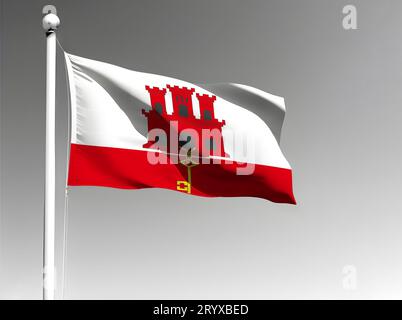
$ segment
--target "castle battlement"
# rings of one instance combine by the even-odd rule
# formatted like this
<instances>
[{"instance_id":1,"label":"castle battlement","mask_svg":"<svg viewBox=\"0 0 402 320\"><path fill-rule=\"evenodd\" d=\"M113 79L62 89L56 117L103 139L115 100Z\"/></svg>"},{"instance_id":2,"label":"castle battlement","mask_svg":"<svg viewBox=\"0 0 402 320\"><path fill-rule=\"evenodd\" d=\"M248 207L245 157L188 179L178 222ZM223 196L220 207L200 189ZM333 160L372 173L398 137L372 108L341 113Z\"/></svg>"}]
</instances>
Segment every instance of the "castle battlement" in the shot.
<instances>
[{"instance_id":1,"label":"castle battlement","mask_svg":"<svg viewBox=\"0 0 402 320\"><path fill-rule=\"evenodd\" d=\"M181 90L188 91L192 93L196 90L193 88L186 88L188 87L173 85L175 86L167 85L167 88L172 91L173 90L179 90L177 91Z\"/></svg>"}]
</instances>

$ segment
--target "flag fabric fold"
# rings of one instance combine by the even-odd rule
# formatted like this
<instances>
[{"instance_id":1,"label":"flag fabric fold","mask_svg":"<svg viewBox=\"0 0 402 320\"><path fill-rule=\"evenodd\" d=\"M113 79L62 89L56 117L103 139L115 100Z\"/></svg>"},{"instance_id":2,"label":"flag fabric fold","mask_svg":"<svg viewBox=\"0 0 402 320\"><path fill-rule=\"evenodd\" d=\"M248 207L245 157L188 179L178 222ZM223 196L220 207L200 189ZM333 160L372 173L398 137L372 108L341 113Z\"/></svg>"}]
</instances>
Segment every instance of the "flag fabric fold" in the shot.
<instances>
[{"instance_id":1,"label":"flag fabric fold","mask_svg":"<svg viewBox=\"0 0 402 320\"><path fill-rule=\"evenodd\" d=\"M164 188L194 195L210 197L224 197L247 196L263 198L275 202L295 204L292 186L292 169L278 146L285 113L284 99L252 87L238 84L195 84L169 77L135 71L65 53L70 95L71 113L71 142L69 166L68 186L99 186L130 189L153 188Z\"/></svg>"}]
</instances>

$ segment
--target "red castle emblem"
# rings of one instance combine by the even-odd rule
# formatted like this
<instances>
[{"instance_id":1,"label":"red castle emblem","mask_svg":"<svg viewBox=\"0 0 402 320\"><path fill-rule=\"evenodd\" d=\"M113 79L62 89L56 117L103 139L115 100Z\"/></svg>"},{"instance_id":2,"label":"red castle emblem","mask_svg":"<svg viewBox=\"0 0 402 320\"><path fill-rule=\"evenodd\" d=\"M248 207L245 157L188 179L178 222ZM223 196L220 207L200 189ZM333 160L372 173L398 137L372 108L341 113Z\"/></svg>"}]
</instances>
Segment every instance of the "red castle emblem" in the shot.
<instances>
[{"instance_id":1,"label":"red castle emblem","mask_svg":"<svg viewBox=\"0 0 402 320\"><path fill-rule=\"evenodd\" d=\"M177 153L182 146L185 145L193 150L197 150L197 154L206 157L211 155L225 157L224 144L222 134L222 128L225 124L225 120L221 121L215 118L214 105L217 96L195 93L199 103L200 115L198 119L194 114L192 98L195 89L183 87L166 85L171 93L173 109L172 115L167 113L165 96L167 92L166 88L162 88L146 86L146 90L150 93L151 110L147 110L143 109L142 112L148 120L148 134L153 129L162 130L166 135L166 137L156 135L152 136L148 135L148 142L143 145L144 148L151 148L157 143L160 148L168 153ZM175 146L172 146L171 134L176 134L177 142L173 139ZM172 132L171 122L177 123L174 129L177 132ZM180 139L180 135L185 132L186 140ZM159 141L162 139L166 139L166 141Z\"/></svg>"}]
</instances>

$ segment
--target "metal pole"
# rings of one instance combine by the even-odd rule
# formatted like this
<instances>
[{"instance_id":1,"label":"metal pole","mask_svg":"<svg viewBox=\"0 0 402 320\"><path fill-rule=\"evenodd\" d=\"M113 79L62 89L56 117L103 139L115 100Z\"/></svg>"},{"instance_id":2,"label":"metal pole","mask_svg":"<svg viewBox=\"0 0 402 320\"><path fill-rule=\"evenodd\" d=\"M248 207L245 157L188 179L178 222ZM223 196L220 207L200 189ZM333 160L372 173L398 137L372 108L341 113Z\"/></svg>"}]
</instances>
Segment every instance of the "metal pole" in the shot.
<instances>
[{"instance_id":1,"label":"metal pole","mask_svg":"<svg viewBox=\"0 0 402 320\"><path fill-rule=\"evenodd\" d=\"M46 60L46 135L45 178L45 201L44 224L43 270L43 300L53 300L55 295L55 95L56 73L56 35L55 31L61 22L55 13L48 13L43 19L43 26L46 32L47 53Z\"/></svg>"}]
</instances>

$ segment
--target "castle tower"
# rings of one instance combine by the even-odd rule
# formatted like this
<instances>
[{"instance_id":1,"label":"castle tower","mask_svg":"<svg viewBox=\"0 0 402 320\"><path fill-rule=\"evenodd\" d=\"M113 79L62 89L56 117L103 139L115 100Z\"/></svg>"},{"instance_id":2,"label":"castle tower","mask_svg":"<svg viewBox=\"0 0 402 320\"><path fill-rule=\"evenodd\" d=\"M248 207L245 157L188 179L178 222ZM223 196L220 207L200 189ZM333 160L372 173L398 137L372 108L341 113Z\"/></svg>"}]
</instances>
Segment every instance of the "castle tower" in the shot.
<instances>
[{"instance_id":1,"label":"castle tower","mask_svg":"<svg viewBox=\"0 0 402 320\"><path fill-rule=\"evenodd\" d=\"M166 103L165 98L166 90L165 88L161 89L157 87L144 86L150 95L150 99L151 109L149 110L142 109L142 112L148 120L148 133L154 129L160 129L167 133L169 129L169 125L164 118L168 116L166 110ZM160 146L160 149L167 151L168 147L166 137L157 135L151 138L148 134L148 142L143 145L144 148L148 148L155 144L157 141Z\"/></svg>"},{"instance_id":2,"label":"castle tower","mask_svg":"<svg viewBox=\"0 0 402 320\"><path fill-rule=\"evenodd\" d=\"M146 90L149 92L150 96L151 106L153 110L155 110L158 114L162 115L166 114L166 105L165 98L166 90L165 88L161 89L157 87L155 87L145 86Z\"/></svg>"},{"instance_id":3,"label":"castle tower","mask_svg":"<svg viewBox=\"0 0 402 320\"><path fill-rule=\"evenodd\" d=\"M167 85L167 87L170 91L172 95L173 110L173 114L179 117L187 118L191 119L195 118L194 116L192 100L192 95L195 89L193 88L189 89L185 87L173 86Z\"/></svg>"},{"instance_id":4,"label":"castle tower","mask_svg":"<svg viewBox=\"0 0 402 320\"><path fill-rule=\"evenodd\" d=\"M197 92L196 96L199 102L200 114L200 120L202 124L203 129L210 129L211 135L202 137L203 141L201 143L204 156L213 155L225 156L224 147L222 133L222 128L225 124L224 120L220 121L215 118L214 107L214 103L216 99L216 96L210 96L207 94L198 94Z\"/></svg>"},{"instance_id":5,"label":"castle tower","mask_svg":"<svg viewBox=\"0 0 402 320\"><path fill-rule=\"evenodd\" d=\"M211 120L215 120L214 107L214 101L216 100L216 96L210 96L206 94L201 95L197 93L196 96L199 102L201 119L208 121Z\"/></svg>"}]
</instances>

